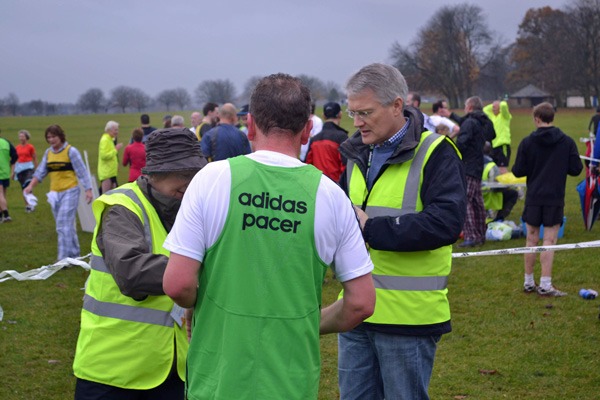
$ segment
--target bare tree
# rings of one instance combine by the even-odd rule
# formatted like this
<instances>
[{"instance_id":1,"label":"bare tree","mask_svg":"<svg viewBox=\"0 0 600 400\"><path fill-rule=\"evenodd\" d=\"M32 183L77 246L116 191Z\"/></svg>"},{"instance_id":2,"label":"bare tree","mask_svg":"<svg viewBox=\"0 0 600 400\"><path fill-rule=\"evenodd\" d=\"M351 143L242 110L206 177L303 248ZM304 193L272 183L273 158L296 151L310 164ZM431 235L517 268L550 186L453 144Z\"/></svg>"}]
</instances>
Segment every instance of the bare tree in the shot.
<instances>
[{"instance_id":1,"label":"bare tree","mask_svg":"<svg viewBox=\"0 0 600 400\"><path fill-rule=\"evenodd\" d=\"M480 69L488 63L494 56L493 51L498 49L498 45L493 45L492 34L486 25L482 10L479 6L464 3L458 5L444 6L432 16L418 34L416 39L406 48L395 42L391 50L391 56L393 63L405 76L411 88L418 90L428 90L440 92L448 98L452 106L456 107L473 94L473 84L479 78Z\"/></svg>"},{"instance_id":2,"label":"bare tree","mask_svg":"<svg viewBox=\"0 0 600 400\"><path fill-rule=\"evenodd\" d=\"M252 94L256 86L262 77L260 76L253 76L247 80L244 86L243 92L238 100L239 100L240 104L248 104Z\"/></svg>"},{"instance_id":3,"label":"bare tree","mask_svg":"<svg viewBox=\"0 0 600 400\"><path fill-rule=\"evenodd\" d=\"M45 110L45 102L40 99L41 100L33 100L28 103L27 107L29 107L35 115L43 115ZM26 104L22 105L25 106L25 105Z\"/></svg>"},{"instance_id":4,"label":"bare tree","mask_svg":"<svg viewBox=\"0 0 600 400\"><path fill-rule=\"evenodd\" d=\"M516 42L511 57L515 65L514 70L509 75L509 80L514 84L520 86L527 84L533 84L553 94L558 104L561 104L561 99L566 95L566 91L571 88L575 75L582 73L579 66L573 62L576 57L569 31L575 29L568 24L569 20L568 15L562 11L548 7L528 9L520 25Z\"/></svg>"},{"instance_id":5,"label":"bare tree","mask_svg":"<svg viewBox=\"0 0 600 400\"><path fill-rule=\"evenodd\" d=\"M81 95L78 100L77 105L81 110L85 111L89 111L94 114L97 113L105 106L106 102L103 91L98 88L91 88Z\"/></svg>"},{"instance_id":6,"label":"bare tree","mask_svg":"<svg viewBox=\"0 0 600 400\"><path fill-rule=\"evenodd\" d=\"M566 37L570 43L573 58L570 59L571 62L569 68L574 78L574 84L581 92L584 98L586 107L590 107L590 94L600 96L600 0L575 0L568 6L566 10L568 17L567 25L568 29L564 29Z\"/></svg>"},{"instance_id":7,"label":"bare tree","mask_svg":"<svg viewBox=\"0 0 600 400\"><path fill-rule=\"evenodd\" d=\"M144 110L149 106L151 102L151 98L144 92L140 89L135 88L131 88L130 99L130 106L135 108L138 112L142 112Z\"/></svg>"},{"instance_id":8,"label":"bare tree","mask_svg":"<svg viewBox=\"0 0 600 400\"><path fill-rule=\"evenodd\" d=\"M174 103L178 106L180 110L184 110L187 106L191 104L191 98L188 92L185 88L177 88L173 90L174 99Z\"/></svg>"},{"instance_id":9,"label":"bare tree","mask_svg":"<svg viewBox=\"0 0 600 400\"><path fill-rule=\"evenodd\" d=\"M236 98L235 88L232 82L228 80L206 80L200 83L195 92L196 97L199 103L203 103L209 101L221 104L232 102Z\"/></svg>"},{"instance_id":10,"label":"bare tree","mask_svg":"<svg viewBox=\"0 0 600 400\"><path fill-rule=\"evenodd\" d=\"M9 114L14 116L18 114L17 113L19 109L19 105L20 103L18 98L16 94L11 92L8 95L4 100L4 104L5 108Z\"/></svg>"},{"instance_id":11,"label":"bare tree","mask_svg":"<svg viewBox=\"0 0 600 400\"><path fill-rule=\"evenodd\" d=\"M159 104L161 104L165 106L167 111L169 111L171 105L175 104L176 100L176 95L174 91L175 90L163 90L157 95L156 100Z\"/></svg>"},{"instance_id":12,"label":"bare tree","mask_svg":"<svg viewBox=\"0 0 600 400\"><path fill-rule=\"evenodd\" d=\"M318 100L325 99L327 94L327 90L325 84L320 79L316 77L303 74L296 76L302 81L304 85L308 87L311 93L311 97L313 102Z\"/></svg>"},{"instance_id":13,"label":"bare tree","mask_svg":"<svg viewBox=\"0 0 600 400\"><path fill-rule=\"evenodd\" d=\"M476 88L475 92L481 97L487 99L499 99L503 98L509 93L509 89L507 85L507 81L508 75L511 70L511 61L510 57L512 46L500 47L492 51L492 57L489 62L481 67L478 79L475 86Z\"/></svg>"},{"instance_id":14,"label":"bare tree","mask_svg":"<svg viewBox=\"0 0 600 400\"><path fill-rule=\"evenodd\" d=\"M344 95L340 85L335 82L331 81L328 81L325 85L325 89L326 97L327 101L339 102L343 97Z\"/></svg>"},{"instance_id":15,"label":"bare tree","mask_svg":"<svg viewBox=\"0 0 600 400\"><path fill-rule=\"evenodd\" d=\"M110 103L114 107L122 108L121 109L124 114L127 107L132 106L132 98L133 88L125 86L119 86L111 91Z\"/></svg>"}]
</instances>

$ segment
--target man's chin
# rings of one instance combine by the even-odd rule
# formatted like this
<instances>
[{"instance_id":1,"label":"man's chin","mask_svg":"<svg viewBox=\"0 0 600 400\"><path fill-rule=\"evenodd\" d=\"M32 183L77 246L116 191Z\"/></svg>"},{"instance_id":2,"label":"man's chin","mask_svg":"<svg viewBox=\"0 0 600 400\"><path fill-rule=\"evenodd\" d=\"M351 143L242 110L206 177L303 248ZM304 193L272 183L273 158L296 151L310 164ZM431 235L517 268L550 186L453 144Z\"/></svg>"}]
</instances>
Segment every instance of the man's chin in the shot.
<instances>
[{"instance_id":1,"label":"man's chin","mask_svg":"<svg viewBox=\"0 0 600 400\"><path fill-rule=\"evenodd\" d=\"M368 133L362 133L361 131L361 137L363 144L368 145L373 144L372 136Z\"/></svg>"}]
</instances>

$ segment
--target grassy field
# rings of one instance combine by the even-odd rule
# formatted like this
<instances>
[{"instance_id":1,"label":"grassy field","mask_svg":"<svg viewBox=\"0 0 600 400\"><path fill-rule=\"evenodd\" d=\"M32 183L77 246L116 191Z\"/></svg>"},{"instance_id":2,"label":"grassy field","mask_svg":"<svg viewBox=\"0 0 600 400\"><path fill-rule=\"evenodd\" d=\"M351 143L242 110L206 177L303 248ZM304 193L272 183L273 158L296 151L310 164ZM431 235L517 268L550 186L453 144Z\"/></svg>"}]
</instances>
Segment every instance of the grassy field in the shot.
<instances>
[{"instance_id":1,"label":"grassy field","mask_svg":"<svg viewBox=\"0 0 600 400\"><path fill-rule=\"evenodd\" d=\"M586 301L576 295L581 287L600 289L597 248L556 252L553 281L570 296L557 299L545 299L522 293L523 256L515 255L455 259L449 285L454 330L440 341L430 391L432 399L579 399L598 398L598 383L600 379L600 324L598 318L600 300ZM0 399L72 399L75 380L71 368L78 331L83 286L87 275L81 268L75 267L58 272L46 281L30 282L8 281L0 284L0 305L4 310L4 319L0 324ZM13 184L7 193L13 223L0 225L0 272L9 269L24 271L51 263L56 259L56 238L53 219L45 197L49 184L45 181L35 189L41 203L34 213L26 215L18 186ZM87 149L93 175L96 171L98 141L107 120L113 119L121 123L119 141L128 142L130 131L139 124L139 114L0 118L1 135L16 144L18 129L29 129L40 158L47 145L43 138L43 131L49 124L58 123L65 129L69 142L82 151ZM558 244L598 240L599 225L590 232L584 230L575 186L581 178L568 178L567 187L565 236ZM322 369L320 399L338 398L336 367L337 363L336 335L322 337ZM555 123L576 140L582 154L585 147L576 139L586 135L585 129L593 112L588 110L559 110ZM512 110L513 160L519 141L534 129L530 110ZM330 304L337 295L340 284L329 278L324 288L323 303ZM485 243L484 250L524 246L524 238L509 241ZM82 254L89 253L91 234L80 232ZM518 221L524 202L519 201L509 218ZM154 126L160 126L163 113L155 113L150 115ZM127 170L120 168L119 183L126 182ZM342 124L351 131L351 121L345 116ZM188 122L190 113L182 112Z\"/></svg>"}]
</instances>

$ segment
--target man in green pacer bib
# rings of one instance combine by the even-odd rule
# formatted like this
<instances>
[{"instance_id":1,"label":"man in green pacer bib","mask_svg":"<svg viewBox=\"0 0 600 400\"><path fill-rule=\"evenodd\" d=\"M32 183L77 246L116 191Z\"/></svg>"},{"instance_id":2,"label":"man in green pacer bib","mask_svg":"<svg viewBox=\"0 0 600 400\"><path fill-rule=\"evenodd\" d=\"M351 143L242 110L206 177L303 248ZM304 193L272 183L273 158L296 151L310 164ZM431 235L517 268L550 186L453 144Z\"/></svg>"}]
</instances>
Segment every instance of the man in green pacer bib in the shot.
<instances>
[{"instance_id":1,"label":"man in green pacer bib","mask_svg":"<svg viewBox=\"0 0 600 400\"><path fill-rule=\"evenodd\" d=\"M252 94L248 122L248 137L253 142L255 153L209 164L191 183L184 198L174 226L164 245L172 254L162 283L165 291L179 306L193 308L190 349L188 355L186 388L188 399L317 399L320 370L319 334L347 331L372 314L374 307L374 289L370 272L373 267L367 253L352 205L341 189L314 167L302 163L297 158L301 144L307 142L312 124L310 120L310 92L298 79L284 74L275 74L262 79ZM334 304L321 310L322 279L329 266L344 288L344 296Z\"/></svg>"}]
</instances>

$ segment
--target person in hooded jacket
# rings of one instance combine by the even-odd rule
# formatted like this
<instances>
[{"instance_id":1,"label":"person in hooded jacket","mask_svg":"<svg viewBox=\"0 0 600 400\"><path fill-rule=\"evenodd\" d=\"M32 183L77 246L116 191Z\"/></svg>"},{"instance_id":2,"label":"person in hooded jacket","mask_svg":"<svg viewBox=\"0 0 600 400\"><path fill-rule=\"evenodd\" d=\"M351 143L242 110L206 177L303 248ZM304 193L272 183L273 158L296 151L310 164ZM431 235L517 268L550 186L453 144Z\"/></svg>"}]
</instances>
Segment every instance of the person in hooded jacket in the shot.
<instances>
[{"instance_id":1,"label":"person in hooded jacket","mask_svg":"<svg viewBox=\"0 0 600 400\"><path fill-rule=\"evenodd\" d=\"M583 168L575 141L553 125L554 109L550 103L544 102L533 108L533 117L537 130L533 132L520 143L512 172L517 177L527 177L527 190L522 218L526 224L527 232L526 243L528 247L537 246L539 239L540 224L544 226L543 246L556 245L559 228L563 220L565 191L567 175L578 176ZM534 279L535 253L524 254L525 277L524 282L524 293L536 292L541 296L559 297L568 294L555 288L552 284L551 277L554 251L547 251L540 254L541 272L540 285L537 286Z\"/></svg>"},{"instance_id":2,"label":"person in hooded jacket","mask_svg":"<svg viewBox=\"0 0 600 400\"><path fill-rule=\"evenodd\" d=\"M485 241L486 224L485 219L486 215L481 187L481 180L483 172L483 149L487 138L495 136L493 124L482 111L483 105L479 97L474 96L467 99L465 103L465 116L460 128L456 141L457 146L461 153L465 169L467 184L467 213L463 228L464 240L458 247L472 247L482 245Z\"/></svg>"},{"instance_id":3,"label":"person in hooded jacket","mask_svg":"<svg viewBox=\"0 0 600 400\"><path fill-rule=\"evenodd\" d=\"M91 246L92 253L90 274L86 284L81 315L81 324L73 365L74 374L77 378L74 399L79 400L104 399L158 399L183 400L186 357L188 346L186 331L189 327L184 312L162 291L163 277L169 258L169 252L163 248L163 242L173 225L185 191L195 174L208 163L198 148L198 143L194 134L186 128L166 128L153 131L146 141L147 163L136 180L109 191L95 200L92 207L97 222Z\"/></svg>"}]
</instances>

